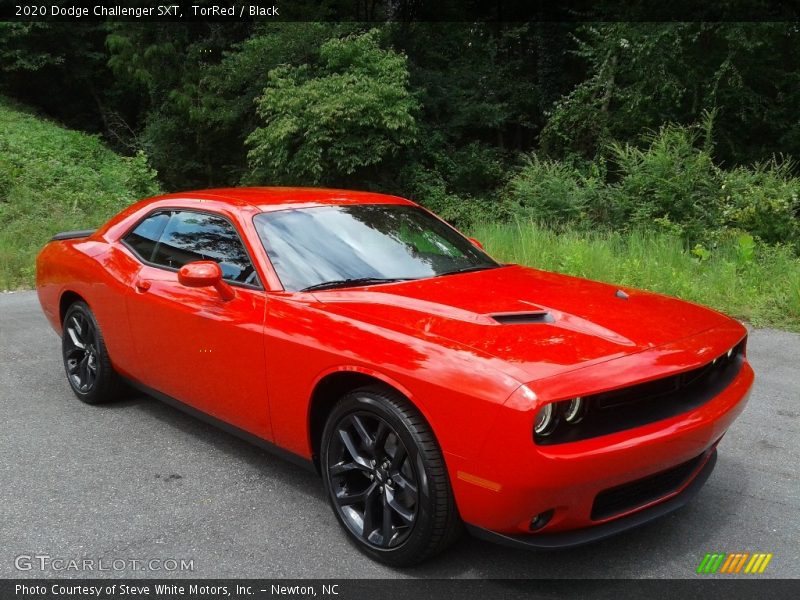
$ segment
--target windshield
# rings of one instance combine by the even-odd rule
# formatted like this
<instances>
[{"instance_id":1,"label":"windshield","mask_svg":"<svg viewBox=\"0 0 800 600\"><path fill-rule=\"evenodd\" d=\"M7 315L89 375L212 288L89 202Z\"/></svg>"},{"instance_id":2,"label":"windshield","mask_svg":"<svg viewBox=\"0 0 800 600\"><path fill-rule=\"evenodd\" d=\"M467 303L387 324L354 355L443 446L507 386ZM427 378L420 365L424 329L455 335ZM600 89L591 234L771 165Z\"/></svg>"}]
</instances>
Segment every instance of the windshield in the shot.
<instances>
[{"instance_id":1,"label":"windshield","mask_svg":"<svg viewBox=\"0 0 800 600\"><path fill-rule=\"evenodd\" d=\"M254 220L260 238L285 289L295 291L372 284L390 281L425 278L458 272L493 268L499 265L455 230L420 208L406 205L373 204L369 205L338 205L274 211L257 215Z\"/></svg>"}]
</instances>

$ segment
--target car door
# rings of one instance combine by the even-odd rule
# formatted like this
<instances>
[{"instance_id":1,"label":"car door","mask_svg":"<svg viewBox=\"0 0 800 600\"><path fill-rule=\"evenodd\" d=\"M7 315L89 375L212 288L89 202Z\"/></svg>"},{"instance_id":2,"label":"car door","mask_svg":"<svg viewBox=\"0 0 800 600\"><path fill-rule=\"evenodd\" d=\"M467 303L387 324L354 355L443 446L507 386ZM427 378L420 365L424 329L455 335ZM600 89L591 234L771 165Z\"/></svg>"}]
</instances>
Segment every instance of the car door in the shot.
<instances>
[{"instance_id":1,"label":"car door","mask_svg":"<svg viewBox=\"0 0 800 600\"><path fill-rule=\"evenodd\" d=\"M141 383L201 411L260 437L272 440L267 397L264 343L264 326L266 297L238 231L227 218L218 213L183 209L157 210L144 218L122 241L143 263L127 294L127 307L130 326L138 360L135 376ZM198 260L213 260L220 265L224 279L236 291L233 299L225 301L214 287L190 288L179 283L177 270L183 265Z\"/></svg>"}]
</instances>

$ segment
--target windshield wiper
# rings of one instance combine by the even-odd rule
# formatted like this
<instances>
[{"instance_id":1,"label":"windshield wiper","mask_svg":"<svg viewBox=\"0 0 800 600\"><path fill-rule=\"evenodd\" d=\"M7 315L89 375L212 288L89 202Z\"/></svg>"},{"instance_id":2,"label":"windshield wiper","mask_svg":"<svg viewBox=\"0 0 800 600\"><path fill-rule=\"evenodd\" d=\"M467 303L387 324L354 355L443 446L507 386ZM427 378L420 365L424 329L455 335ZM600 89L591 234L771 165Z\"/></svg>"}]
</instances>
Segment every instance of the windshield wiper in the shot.
<instances>
[{"instance_id":1,"label":"windshield wiper","mask_svg":"<svg viewBox=\"0 0 800 600\"><path fill-rule=\"evenodd\" d=\"M481 265L471 266L444 272L439 274L438 276L450 275L470 272L483 270L496 269L504 265L495 264L493 265Z\"/></svg>"},{"instance_id":2,"label":"windshield wiper","mask_svg":"<svg viewBox=\"0 0 800 600\"><path fill-rule=\"evenodd\" d=\"M409 278L385 278L364 277L360 278L353 278L334 280L323 282L309 286L300 290L302 292L318 290L331 289L346 287L353 287L365 285L370 285L383 283L387 283L412 280Z\"/></svg>"}]
</instances>

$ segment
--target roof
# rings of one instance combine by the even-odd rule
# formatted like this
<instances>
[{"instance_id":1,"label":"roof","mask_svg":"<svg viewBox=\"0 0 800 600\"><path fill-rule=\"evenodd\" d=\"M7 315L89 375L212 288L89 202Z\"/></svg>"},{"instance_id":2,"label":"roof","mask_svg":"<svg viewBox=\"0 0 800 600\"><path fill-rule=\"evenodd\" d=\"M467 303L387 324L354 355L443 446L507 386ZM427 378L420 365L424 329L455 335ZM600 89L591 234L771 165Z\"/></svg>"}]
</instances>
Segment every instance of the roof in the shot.
<instances>
[{"instance_id":1,"label":"roof","mask_svg":"<svg viewBox=\"0 0 800 600\"><path fill-rule=\"evenodd\" d=\"M158 199L177 198L193 198L225 201L237 205L249 205L265 211L277 208L285 208L289 206L310 205L373 204L415 204L401 197L371 192L335 189L293 187L234 187L190 191L174 193L158 197Z\"/></svg>"}]
</instances>

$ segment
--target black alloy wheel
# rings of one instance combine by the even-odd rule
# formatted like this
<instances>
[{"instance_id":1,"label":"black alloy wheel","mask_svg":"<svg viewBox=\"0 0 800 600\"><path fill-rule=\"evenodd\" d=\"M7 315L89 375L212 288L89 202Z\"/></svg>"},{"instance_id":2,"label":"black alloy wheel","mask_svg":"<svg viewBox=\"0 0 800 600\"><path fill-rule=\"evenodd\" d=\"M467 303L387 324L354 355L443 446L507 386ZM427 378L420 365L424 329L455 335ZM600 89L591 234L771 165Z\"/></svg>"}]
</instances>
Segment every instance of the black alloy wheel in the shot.
<instances>
[{"instance_id":1,"label":"black alloy wheel","mask_svg":"<svg viewBox=\"0 0 800 600\"><path fill-rule=\"evenodd\" d=\"M414 467L408 459L408 453L398 435L383 418L362 411L349 414L337 423L328 455L328 469L335 502L342 518L352 533L359 536L366 542L380 548L391 548L402 544L409 536L416 520L419 480Z\"/></svg>"},{"instance_id":2,"label":"black alloy wheel","mask_svg":"<svg viewBox=\"0 0 800 600\"><path fill-rule=\"evenodd\" d=\"M441 451L429 427L418 411L399 395L379 388L363 388L345 396L333 410L324 431L321 463L325 485L334 512L350 538L365 553L382 562L396 566L407 566L419 562L443 549L453 541L461 529Z\"/></svg>"},{"instance_id":3,"label":"black alloy wheel","mask_svg":"<svg viewBox=\"0 0 800 600\"><path fill-rule=\"evenodd\" d=\"M86 403L95 404L115 399L119 395L120 381L111 364L101 331L93 314L85 302L79 301L70 306L64 317L62 339L62 356L69 384L77 397Z\"/></svg>"},{"instance_id":4,"label":"black alloy wheel","mask_svg":"<svg viewBox=\"0 0 800 600\"><path fill-rule=\"evenodd\" d=\"M97 369L96 332L84 313L74 310L65 324L64 355L65 366L70 383L77 392L84 394L89 393L94 387L97 377Z\"/></svg>"}]
</instances>

